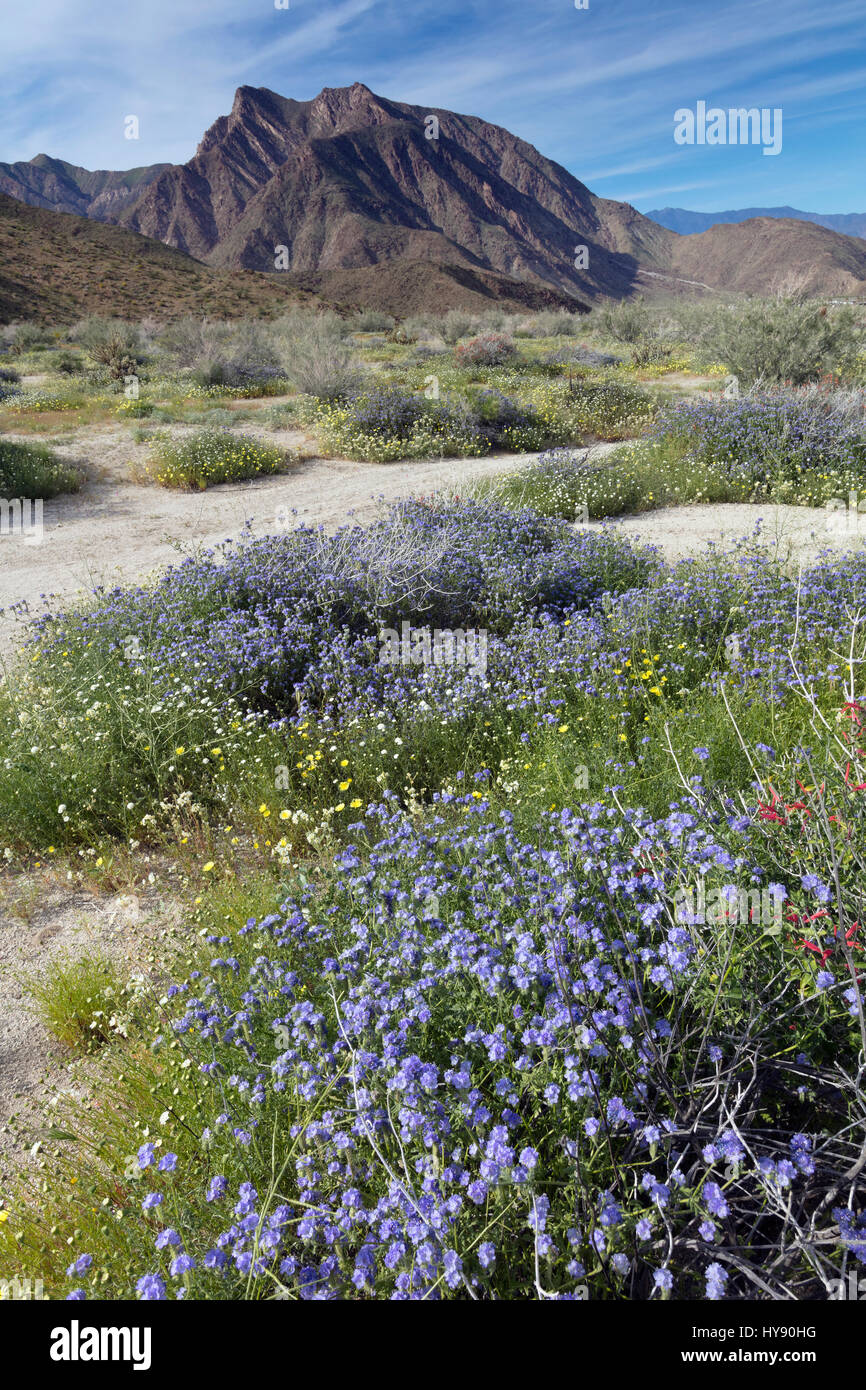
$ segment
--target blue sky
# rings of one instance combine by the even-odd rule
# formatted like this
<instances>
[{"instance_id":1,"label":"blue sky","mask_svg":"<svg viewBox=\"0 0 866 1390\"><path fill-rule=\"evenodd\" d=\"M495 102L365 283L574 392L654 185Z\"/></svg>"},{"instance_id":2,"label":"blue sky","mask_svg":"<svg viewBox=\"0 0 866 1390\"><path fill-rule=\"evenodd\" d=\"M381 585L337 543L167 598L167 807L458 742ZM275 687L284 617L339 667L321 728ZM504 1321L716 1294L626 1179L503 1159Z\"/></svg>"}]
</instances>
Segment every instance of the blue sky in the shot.
<instances>
[{"instance_id":1,"label":"blue sky","mask_svg":"<svg viewBox=\"0 0 866 1390\"><path fill-rule=\"evenodd\" d=\"M94 169L188 160L207 126L229 109L237 85L265 86L300 100L357 80L393 99L469 112L505 126L566 166L595 192L632 203L641 210L668 205L705 210L787 204L817 212L866 212L866 5L863 0L590 0L588 10L576 10L573 0L290 0L286 10L267 0L44 0L36 4L6 2L0 18L0 160L27 159L42 151ZM673 141L674 111L702 100L719 107L782 107L783 147L775 158L752 146L679 146ZM138 115L140 139L124 139L124 117Z\"/></svg>"}]
</instances>

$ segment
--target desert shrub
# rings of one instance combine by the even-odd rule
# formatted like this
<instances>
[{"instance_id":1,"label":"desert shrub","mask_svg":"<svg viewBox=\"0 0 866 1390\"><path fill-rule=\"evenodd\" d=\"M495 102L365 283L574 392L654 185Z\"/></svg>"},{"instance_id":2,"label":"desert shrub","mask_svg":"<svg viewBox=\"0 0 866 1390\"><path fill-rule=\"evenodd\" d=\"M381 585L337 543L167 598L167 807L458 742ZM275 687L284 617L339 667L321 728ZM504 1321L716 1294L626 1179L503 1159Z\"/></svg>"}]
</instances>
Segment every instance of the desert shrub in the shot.
<instances>
[{"instance_id":1,"label":"desert shrub","mask_svg":"<svg viewBox=\"0 0 866 1390\"><path fill-rule=\"evenodd\" d=\"M85 363L79 355L68 351L59 351L52 360L52 369L60 374L69 376L82 374L85 369Z\"/></svg>"},{"instance_id":2,"label":"desert shrub","mask_svg":"<svg viewBox=\"0 0 866 1390\"><path fill-rule=\"evenodd\" d=\"M586 344L571 344L551 350L544 354L541 360L544 364L569 367L573 366L591 368L614 366L620 363L621 359L612 354L589 348Z\"/></svg>"},{"instance_id":3,"label":"desert shrub","mask_svg":"<svg viewBox=\"0 0 866 1390\"><path fill-rule=\"evenodd\" d=\"M348 457L380 462L444 455L476 456L486 451L487 443L470 408L459 400L449 403L425 399L423 395L395 385L382 385L360 391L341 403L323 404L313 423L319 437L328 450Z\"/></svg>"},{"instance_id":4,"label":"desert shrub","mask_svg":"<svg viewBox=\"0 0 866 1390\"><path fill-rule=\"evenodd\" d=\"M273 327L250 320L224 321L188 316L163 327L157 335L156 346L161 359L182 371L188 372L194 384L204 389L222 387L249 395L257 393L268 394L283 379Z\"/></svg>"},{"instance_id":5,"label":"desert shrub","mask_svg":"<svg viewBox=\"0 0 866 1390\"><path fill-rule=\"evenodd\" d=\"M819 505L832 497L846 498L850 490L862 489L866 468L866 419L857 396L815 390L784 390L756 391L733 400L709 399L681 402L665 409L659 416L656 432L658 439L678 440L690 457L712 467L718 474L742 485L754 498L767 495L805 505Z\"/></svg>"},{"instance_id":6,"label":"desert shrub","mask_svg":"<svg viewBox=\"0 0 866 1390\"><path fill-rule=\"evenodd\" d=\"M631 351L631 362L633 366L639 367L663 366L670 362L673 352L673 345L656 340L650 339L640 341L634 344Z\"/></svg>"},{"instance_id":7,"label":"desert shrub","mask_svg":"<svg viewBox=\"0 0 866 1390\"><path fill-rule=\"evenodd\" d=\"M483 333L490 332L505 332L515 316L500 307L487 307L478 315L479 331Z\"/></svg>"},{"instance_id":8,"label":"desert shrub","mask_svg":"<svg viewBox=\"0 0 866 1390\"><path fill-rule=\"evenodd\" d=\"M536 313L528 323L528 328L533 337L574 337L586 332L586 315L565 311L550 310Z\"/></svg>"},{"instance_id":9,"label":"desert shrub","mask_svg":"<svg viewBox=\"0 0 866 1390\"><path fill-rule=\"evenodd\" d=\"M477 323L477 318L468 312L457 309L451 309L444 316L441 322L441 334L447 344L455 344L462 338L471 333Z\"/></svg>"},{"instance_id":10,"label":"desert shrub","mask_svg":"<svg viewBox=\"0 0 866 1390\"><path fill-rule=\"evenodd\" d=\"M118 380L125 376L136 372L145 355L145 346L138 326L120 319L91 315L80 321L70 330L69 338L83 347L95 363L106 368L112 380Z\"/></svg>"},{"instance_id":11,"label":"desert shrub","mask_svg":"<svg viewBox=\"0 0 866 1390\"><path fill-rule=\"evenodd\" d=\"M413 427L426 413L424 397L394 386L369 389L353 397L349 403L352 423L361 433L402 438L408 437Z\"/></svg>"},{"instance_id":12,"label":"desert shrub","mask_svg":"<svg viewBox=\"0 0 866 1390\"><path fill-rule=\"evenodd\" d=\"M624 382L613 380L592 381L580 378L569 381L563 407L568 412L575 434L590 434L604 440L618 440L640 432L645 429L655 414L655 405L651 397L638 387Z\"/></svg>"},{"instance_id":13,"label":"desert shrub","mask_svg":"<svg viewBox=\"0 0 866 1390\"><path fill-rule=\"evenodd\" d=\"M20 354L25 354L41 348L46 347L50 344L50 334L44 326L31 322L25 322L11 326L13 333L11 340L13 351Z\"/></svg>"},{"instance_id":14,"label":"desert shrub","mask_svg":"<svg viewBox=\"0 0 866 1390\"><path fill-rule=\"evenodd\" d=\"M411 361L424 361L431 358L440 357L448 350L442 343L437 344L433 341L423 341L415 344L412 349ZM399 364L388 364L388 370L400 370Z\"/></svg>"},{"instance_id":15,"label":"desert shrub","mask_svg":"<svg viewBox=\"0 0 866 1390\"><path fill-rule=\"evenodd\" d=\"M254 438L214 429L204 429L190 436L163 440L158 443L148 465L148 472L160 486L203 489L216 484L243 480L284 471L289 462L284 450L262 444Z\"/></svg>"},{"instance_id":16,"label":"desert shrub","mask_svg":"<svg viewBox=\"0 0 866 1390\"><path fill-rule=\"evenodd\" d=\"M651 325L651 315L641 299L619 301L602 305L598 312L599 325L603 333L618 342L629 344L637 343L649 336Z\"/></svg>"},{"instance_id":17,"label":"desert shrub","mask_svg":"<svg viewBox=\"0 0 866 1390\"><path fill-rule=\"evenodd\" d=\"M555 441L560 432L555 423L544 419L532 404L516 401L494 388L486 387L468 394L467 401L474 420L490 448L498 447L520 451L542 448L547 444Z\"/></svg>"},{"instance_id":18,"label":"desert shrub","mask_svg":"<svg viewBox=\"0 0 866 1390\"><path fill-rule=\"evenodd\" d=\"M770 384L787 382L796 385L815 380L829 370L850 368L863 342L863 332L851 307L827 308L813 301L796 298L779 298L775 300L755 300L742 305L719 307L706 333L704 344L712 356L722 361L744 386L760 381Z\"/></svg>"},{"instance_id":19,"label":"desert shrub","mask_svg":"<svg viewBox=\"0 0 866 1390\"><path fill-rule=\"evenodd\" d=\"M0 497L9 498L46 499L64 493L77 491L82 483L79 472L59 458L45 445L19 443L0 438Z\"/></svg>"},{"instance_id":20,"label":"desert shrub","mask_svg":"<svg viewBox=\"0 0 866 1390\"><path fill-rule=\"evenodd\" d=\"M206 352L215 357L215 347L222 344L222 336L209 319L185 315L164 326L157 334L156 344L159 357L181 368L193 368Z\"/></svg>"},{"instance_id":21,"label":"desert shrub","mask_svg":"<svg viewBox=\"0 0 866 1390\"><path fill-rule=\"evenodd\" d=\"M435 337L438 333L437 323L432 315L411 315L404 319L398 326L399 342L414 343Z\"/></svg>"},{"instance_id":22,"label":"desert shrub","mask_svg":"<svg viewBox=\"0 0 866 1390\"><path fill-rule=\"evenodd\" d=\"M362 332L388 332L394 328L395 320L391 315L380 311L368 308L359 310L350 316L348 323L352 330Z\"/></svg>"},{"instance_id":23,"label":"desert shrub","mask_svg":"<svg viewBox=\"0 0 866 1390\"><path fill-rule=\"evenodd\" d=\"M569 425L551 413L538 410L531 402L517 402L495 388L469 390L465 396L455 392L439 400L426 398L422 392L390 384L367 389L348 399L340 409L324 412L316 423L330 450L345 452L348 456L384 462L408 457L426 457L437 454L477 456L497 447L517 451L541 448L569 437Z\"/></svg>"},{"instance_id":24,"label":"desert shrub","mask_svg":"<svg viewBox=\"0 0 866 1390\"><path fill-rule=\"evenodd\" d=\"M260 363L256 364L222 358L201 361L190 373L192 381L203 387L223 387L248 397L260 393L264 395L271 394L285 384L285 374L280 367Z\"/></svg>"},{"instance_id":25,"label":"desert shrub","mask_svg":"<svg viewBox=\"0 0 866 1390\"><path fill-rule=\"evenodd\" d=\"M334 401L351 393L359 385L360 373L353 360L351 351L342 339L342 326L335 325L332 317L321 315L297 315L282 322L278 344L278 349L285 374L299 391L324 401Z\"/></svg>"},{"instance_id":26,"label":"desert shrub","mask_svg":"<svg viewBox=\"0 0 866 1390\"><path fill-rule=\"evenodd\" d=\"M464 343L459 343L455 350L456 359L459 365L480 366L496 366L509 362L517 356L517 350L510 338L498 333L488 332L480 334Z\"/></svg>"},{"instance_id":27,"label":"desert shrub","mask_svg":"<svg viewBox=\"0 0 866 1390\"><path fill-rule=\"evenodd\" d=\"M0 385L11 385L20 383L21 378L19 372L12 368L6 368L0 367Z\"/></svg>"}]
</instances>

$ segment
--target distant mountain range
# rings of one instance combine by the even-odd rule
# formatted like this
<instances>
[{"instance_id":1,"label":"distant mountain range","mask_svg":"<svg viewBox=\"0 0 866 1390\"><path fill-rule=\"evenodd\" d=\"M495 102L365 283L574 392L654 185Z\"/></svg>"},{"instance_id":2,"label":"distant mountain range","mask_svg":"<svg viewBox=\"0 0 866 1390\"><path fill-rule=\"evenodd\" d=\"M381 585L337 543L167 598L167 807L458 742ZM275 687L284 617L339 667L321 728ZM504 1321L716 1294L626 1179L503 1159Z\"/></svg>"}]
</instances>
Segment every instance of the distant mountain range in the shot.
<instances>
[{"instance_id":1,"label":"distant mountain range","mask_svg":"<svg viewBox=\"0 0 866 1390\"><path fill-rule=\"evenodd\" d=\"M810 222L760 218L683 237L626 204L600 198L561 166L503 128L476 117L390 101L357 82L347 88L326 88L312 101L295 101L263 88L239 87L230 113L210 126L192 159L182 165L156 165L123 172L88 171L47 155L0 167L0 192L34 209L105 224L165 244L200 268L265 272L273 293L294 289L332 303L369 305L398 313L495 303L532 308L564 303L579 309L600 298L710 290L768 292L782 275L799 277L815 295L866 295L866 243ZM55 288L73 292L80 267L56 275ZM24 280L39 283L38 245L33 247L34 265ZM110 237L104 244L106 255L127 254Z\"/></svg>"},{"instance_id":2,"label":"distant mountain range","mask_svg":"<svg viewBox=\"0 0 866 1390\"><path fill-rule=\"evenodd\" d=\"M707 213L669 207L648 212L646 216L670 230L682 235L689 235L702 232L717 224L741 223L756 218L766 218L807 221L850 236L866 238L866 213L832 214L812 213L785 206L784 207L754 208Z\"/></svg>"}]
</instances>

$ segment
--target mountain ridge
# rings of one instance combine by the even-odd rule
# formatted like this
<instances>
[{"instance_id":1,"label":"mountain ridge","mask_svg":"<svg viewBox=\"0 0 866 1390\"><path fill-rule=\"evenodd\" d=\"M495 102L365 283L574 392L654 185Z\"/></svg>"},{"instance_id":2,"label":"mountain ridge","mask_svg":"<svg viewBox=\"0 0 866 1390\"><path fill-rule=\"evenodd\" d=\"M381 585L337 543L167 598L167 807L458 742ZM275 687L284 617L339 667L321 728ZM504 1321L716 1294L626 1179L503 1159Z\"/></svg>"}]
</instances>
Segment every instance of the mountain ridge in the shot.
<instances>
[{"instance_id":1,"label":"mountain ridge","mask_svg":"<svg viewBox=\"0 0 866 1390\"><path fill-rule=\"evenodd\" d=\"M811 213L788 206L762 208L758 207L710 213L692 211L680 208L668 207L647 212L645 216L679 235L690 235L700 233L715 225L729 225L760 218L808 221L846 235L866 238L866 213L828 214Z\"/></svg>"},{"instance_id":2,"label":"mountain ridge","mask_svg":"<svg viewBox=\"0 0 866 1390\"><path fill-rule=\"evenodd\" d=\"M682 236L626 204L598 197L573 174L522 139L480 117L393 101L358 82L300 101L262 87L240 86L228 113L216 117L186 164L145 166L127 171L88 171L43 154L24 164L0 165L0 191L47 210L75 214L145 236L215 269L285 274L327 296L345 293L392 312L402 286L415 312L424 307L424 267L429 267L429 309L444 295L449 303L480 304L499 293L511 303L567 303L580 310L601 299L681 291L688 286L756 294L774 292L781 279L797 281L813 294L866 296L866 242L803 219L754 218Z\"/></svg>"}]
</instances>

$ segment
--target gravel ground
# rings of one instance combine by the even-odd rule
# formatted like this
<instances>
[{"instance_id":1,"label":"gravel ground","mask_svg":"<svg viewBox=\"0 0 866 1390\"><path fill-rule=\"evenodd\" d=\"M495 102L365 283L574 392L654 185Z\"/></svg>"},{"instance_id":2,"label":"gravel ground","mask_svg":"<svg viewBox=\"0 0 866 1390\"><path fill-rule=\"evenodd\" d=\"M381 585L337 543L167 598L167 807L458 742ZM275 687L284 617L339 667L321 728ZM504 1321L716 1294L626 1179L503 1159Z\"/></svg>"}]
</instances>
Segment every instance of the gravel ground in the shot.
<instances>
[{"instance_id":1,"label":"gravel ground","mask_svg":"<svg viewBox=\"0 0 866 1390\"><path fill-rule=\"evenodd\" d=\"M513 455L379 464L313 459L280 476L216 487L203 492L181 492L132 481L149 453L146 445L133 443L128 428L96 427L79 431L71 444L53 445L57 454L85 468L88 477L81 491L44 502L42 541L6 536L0 542L0 641L7 652L18 643L28 618L44 610L41 596L50 596L51 608L60 607L99 585L110 586L144 578L165 565L242 533L246 523L254 534L263 534L305 522L334 528L350 519L371 520L386 502L411 494L427 494L443 488L458 489L471 479L512 470L535 455ZM310 442L301 432L270 432L244 426L244 432L291 449L301 449ZM600 445L598 453L615 446Z\"/></svg>"},{"instance_id":2,"label":"gravel ground","mask_svg":"<svg viewBox=\"0 0 866 1390\"><path fill-rule=\"evenodd\" d=\"M666 560L673 561L706 553L709 546L728 547L742 538L751 536L759 526L761 542L783 559L808 564L824 549L842 550L862 549L866 538L866 516L852 516L853 529L839 529L838 514L831 514L823 509L770 504L683 505L617 519L612 523L621 533L657 546Z\"/></svg>"},{"instance_id":3,"label":"gravel ground","mask_svg":"<svg viewBox=\"0 0 866 1390\"><path fill-rule=\"evenodd\" d=\"M87 1095L87 1061L74 1061L75 1054L52 1037L35 1014L27 987L29 979L43 974L54 961L71 960L93 952L117 962L121 975L132 970L155 982L152 948L156 934L174 926L181 916L178 904L158 889L100 896L79 887L65 884L44 868L20 874L7 872L0 881L0 1184L24 1163L35 1161L33 1146L40 1142L50 1147L51 1108L45 1109L47 1102L81 1099Z\"/></svg>"}]
</instances>

